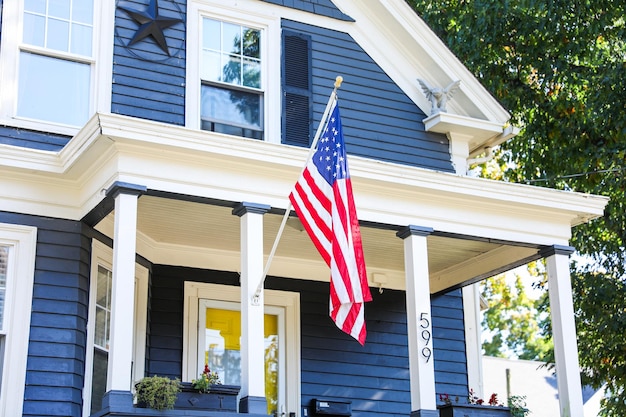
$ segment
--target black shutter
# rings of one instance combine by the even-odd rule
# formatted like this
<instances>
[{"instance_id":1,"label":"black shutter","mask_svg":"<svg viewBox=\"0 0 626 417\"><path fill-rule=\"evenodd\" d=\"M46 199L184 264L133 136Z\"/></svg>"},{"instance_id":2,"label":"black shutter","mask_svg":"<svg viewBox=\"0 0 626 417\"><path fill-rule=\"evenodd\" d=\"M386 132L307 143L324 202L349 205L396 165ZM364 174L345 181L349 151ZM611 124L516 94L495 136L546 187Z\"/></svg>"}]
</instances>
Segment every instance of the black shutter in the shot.
<instances>
[{"instance_id":1,"label":"black shutter","mask_svg":"<svg viewBox=\"0 0 626 417\"><path fill-rule=\"evenodd\" d=\"M309 147L312 137L311 132L312 116L311 71L311 37L292 32L284 31L282 36L283 40L282 63L282 91L283 95L282 132L282 143L299 146Z\"/></svg>"}]
</instances>

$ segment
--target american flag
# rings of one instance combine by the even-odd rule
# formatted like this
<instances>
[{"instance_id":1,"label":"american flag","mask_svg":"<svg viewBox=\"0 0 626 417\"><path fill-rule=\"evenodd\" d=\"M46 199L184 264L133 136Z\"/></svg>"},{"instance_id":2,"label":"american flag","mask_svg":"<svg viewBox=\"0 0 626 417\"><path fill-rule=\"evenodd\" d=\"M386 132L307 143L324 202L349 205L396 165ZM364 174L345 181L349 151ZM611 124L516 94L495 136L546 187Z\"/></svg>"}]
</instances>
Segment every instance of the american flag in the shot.
<instances>
[{"instance_id":1,"label":"american flag","mask_svg":"<svg viewBox=\"0 0 626 417\"><path fill-rule=\"evenodd\" d=\"M363 345L366 337L366 330L364 316L364 302L373 300L368 285L360 232L353 196L338 105L335 101L312 158L308 162L303 172L289 198L305 229L323 258L331 270L330 287L330 315L339 329L355 338Z\"/></svg>"}]
</instances>

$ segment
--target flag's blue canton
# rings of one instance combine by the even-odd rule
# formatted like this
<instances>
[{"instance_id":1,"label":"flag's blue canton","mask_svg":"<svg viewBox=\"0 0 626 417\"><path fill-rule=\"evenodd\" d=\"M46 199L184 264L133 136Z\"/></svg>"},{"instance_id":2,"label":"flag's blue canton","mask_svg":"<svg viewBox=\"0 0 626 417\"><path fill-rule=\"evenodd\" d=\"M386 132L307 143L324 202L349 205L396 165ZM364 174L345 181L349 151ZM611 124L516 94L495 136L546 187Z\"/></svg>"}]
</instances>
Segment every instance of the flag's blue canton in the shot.
<instances>
[{"instance_id":1,"label":"flag's blue canton","mask_svg":"<svg viewBox=\"0 0 626 417\"><path fill-rule=\"evenodd\" d=\"M330 116L328 123L318 143L316 152L313 157L313 161L320 173L331 186L336 179L344 179L348 177L345 148L339 111L339 107L335 106L333 111Z\"/></svg>"}]
</instances>

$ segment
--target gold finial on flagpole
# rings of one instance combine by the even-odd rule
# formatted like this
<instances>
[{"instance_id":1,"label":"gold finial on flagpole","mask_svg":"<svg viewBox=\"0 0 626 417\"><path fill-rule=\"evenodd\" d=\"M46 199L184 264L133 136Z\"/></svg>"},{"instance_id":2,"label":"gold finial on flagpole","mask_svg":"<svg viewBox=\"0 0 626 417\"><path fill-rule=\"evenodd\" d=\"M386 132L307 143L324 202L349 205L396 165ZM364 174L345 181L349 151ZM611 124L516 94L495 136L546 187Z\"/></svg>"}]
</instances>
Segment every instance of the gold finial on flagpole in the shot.
<instances>
[{"instance_id":1,"label":"gold finial on flagpole","mask_svg":"<svg viewBox=\"0 0 626 417\"><path fill-rule=\"evenodd\" d=\"M341 76L337 76L334 85L335 89L341 88L340 87L343 81L343 77Z\"/></svg>"}]
</instances>

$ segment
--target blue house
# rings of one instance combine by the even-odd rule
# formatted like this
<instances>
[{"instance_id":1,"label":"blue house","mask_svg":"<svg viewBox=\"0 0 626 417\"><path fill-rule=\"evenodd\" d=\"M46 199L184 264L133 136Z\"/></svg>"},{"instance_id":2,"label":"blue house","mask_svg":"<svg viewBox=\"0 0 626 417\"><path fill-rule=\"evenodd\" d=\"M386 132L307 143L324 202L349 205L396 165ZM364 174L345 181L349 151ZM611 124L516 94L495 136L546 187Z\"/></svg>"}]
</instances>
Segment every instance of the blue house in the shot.
<instances>
[{"instance_id":1,"label":"blue house","mask_svg":"<svg viewBox=\"0 0 626 417\"><path fill-rule=\"evenodd\" d=\"M439 394L462 397L481 385L475 299L470 284L538 258L547 258L561 415L583 417L568 262L571 228L603 214L605 198L468 177L467 167L516 134L507 113L402 0L80 0L0 0L0 416L51 416L208 415L196 410L156 412L133 405L134 384L147 374L192 381L208 365L226 384L240 386L236 413L296 417L323 415L384 416L438 416ZM328 315L329 271L290 206L288 197L301 171L338 75L344 80L337 92L373 302L365 303L367 338L363 347L336 327ZM264 281L263 273L285 212L290 213Z\"/></svg>"}]
</instances>

